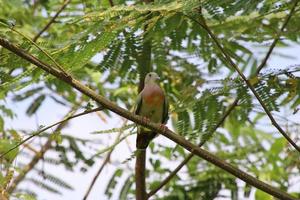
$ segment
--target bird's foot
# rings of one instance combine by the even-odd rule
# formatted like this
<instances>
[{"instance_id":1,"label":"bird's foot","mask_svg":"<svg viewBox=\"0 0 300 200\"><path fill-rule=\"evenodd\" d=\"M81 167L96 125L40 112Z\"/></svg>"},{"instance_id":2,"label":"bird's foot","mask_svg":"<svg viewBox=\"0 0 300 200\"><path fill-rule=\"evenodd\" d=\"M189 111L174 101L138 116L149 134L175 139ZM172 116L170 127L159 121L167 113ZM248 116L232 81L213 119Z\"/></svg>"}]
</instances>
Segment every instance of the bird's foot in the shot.
<instances>
[{"instance_id":1,"label":"bird's foot","mask_svg":"<svg viewBox=\"0 0 300 200\"><path fill-rule=\"evenodd\" d=\"M162 124L160 124L160 131L161 129L163 133L167 133L165 132L169 129L168 128L166 125Z\"/></svg>"},{"instance_id":2,"label":"bird's foot","mask_svg":"<svg viewBox=\"0 0 300 200\"><path fill-rule=\"evenodd\" d=\"M142 120L143 122L147 124L151 122L150 119L144 116L143 115Z\"/></svg>"}]
</instances>

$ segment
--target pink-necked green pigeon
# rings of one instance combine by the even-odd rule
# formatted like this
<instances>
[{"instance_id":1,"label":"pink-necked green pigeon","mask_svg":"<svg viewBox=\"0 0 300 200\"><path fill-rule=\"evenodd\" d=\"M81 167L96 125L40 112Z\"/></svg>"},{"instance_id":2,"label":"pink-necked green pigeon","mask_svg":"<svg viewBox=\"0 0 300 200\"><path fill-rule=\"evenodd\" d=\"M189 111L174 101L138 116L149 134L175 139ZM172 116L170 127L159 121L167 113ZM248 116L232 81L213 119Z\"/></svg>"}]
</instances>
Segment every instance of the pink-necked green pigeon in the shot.
<instances>
[{"instance_id":1,"label":"pink-necked green pigeon","mask_svg":"<svg viewBox=\"0 0 300 200\"><path fill-rule=\"evenodd\" d=\"M155 72L151 72L146 75L144 83L144 88L140 93L137 100L137 104L135 112L136 115L139 115L144 117L152 122L157 123L166 124L168 117L168 108L169 108L167 99L164 92L156 81L159 80L159 76ZM146 128L138 127L138 134L137 138L136 145L138 149L145 149L153 138L156 136L156 133Z\"/></svg>"}]
</instances>

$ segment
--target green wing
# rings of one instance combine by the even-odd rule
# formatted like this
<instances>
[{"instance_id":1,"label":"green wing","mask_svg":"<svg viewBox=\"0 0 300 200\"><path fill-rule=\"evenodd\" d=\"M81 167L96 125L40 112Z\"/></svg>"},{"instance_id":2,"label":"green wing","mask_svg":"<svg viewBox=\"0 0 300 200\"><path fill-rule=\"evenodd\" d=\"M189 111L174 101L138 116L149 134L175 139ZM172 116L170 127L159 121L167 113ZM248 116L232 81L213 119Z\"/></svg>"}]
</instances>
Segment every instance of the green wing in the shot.
<instances>
[{"instance_id":1,"label":"green wing","mask_svg":"<svg viewBox=\"0 0 300 200\"><path fill-rule=\"evenodd\" d=\"M169 116L168 112L169 110L169 104L167 99L165 95L164 105L163 106L163 111L162 122L160 123L165 124L166 124L167 120L168 122Z\"/></svg>"},{"instance_id":2,"label":"green wing","mask_svg":"<svg viewBox=\"0 0 300 200\"><path fill-rule=\"evenodd\" d=\"M134 113L137 115L141 114L140 113L140 112L142 105L142 99L141 94L139 94L136 102L136 105Z\"/></svg>"}]
</instances>

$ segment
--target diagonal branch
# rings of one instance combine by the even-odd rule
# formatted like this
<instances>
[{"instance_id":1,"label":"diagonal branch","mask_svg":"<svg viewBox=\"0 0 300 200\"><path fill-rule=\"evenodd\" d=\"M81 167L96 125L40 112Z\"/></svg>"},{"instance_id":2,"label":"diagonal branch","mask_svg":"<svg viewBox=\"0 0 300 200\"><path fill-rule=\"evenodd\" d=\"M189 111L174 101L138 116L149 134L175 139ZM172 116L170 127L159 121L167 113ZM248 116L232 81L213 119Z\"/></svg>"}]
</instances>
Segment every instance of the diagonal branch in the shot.
<instances>
[{"instance_id":1,"label":"diagonal branch","mask_svg":"<svg viewBox=\"0 0 300 200\"><path fill-rule=\"evenodd\" d=\"M239 68L233 61L222 46L216 36L215 36L207 25L203 16L201 14L202 23L189 16L190 20L191 19L198 24L204 29L206 30L209 35L215 43L225 58L228 63L236 70L239 75L245 82L248 87L252 92L261 105L273 125L297 151L300 153L300 148L279 125L274 118L269 110L264 103L259 95L256 91L252 84L250 82L245 76ZM292 10L291 9L291 14L292 12L293 11L299 1L297 0L294 5Z\"/></svg>"},{"instance_id":2,"label":"diagonal branch","mask_svg":"<svg viewBox=\"0 0 300 200\"><path fill-rule=\"evenodd\" d=\"M46 142L41 148L33 157L31 160L20 172L13 180L12 184L7 188L8 193L12 193L20 182L21 182L29 171L31 171L38 162L51 147L52 138L48 138ZM54 16L46 25L32 40L33 44L37 41L44 31L46 31L55 20L60 13L67 5L71 0L67 0L63 5L57 12ZM78 108L78 104L77 104L68 112L64 118L74 114ZM59 124L56 128L54 132L55 132L59 131L63 129L67 123L68 122L66 122Z\"/></svg>"},{"instance_id":3,"label":"diagonal branch","mask_svg":"<svg viewBox=\"0 0 300 200\"><path fill-rule=\"evenodd\" d=\"M295 11L296 5L294 5L291 10L284 22L281 28L280 27L280 32L278 33L276 37L273 41L265 57L257 69L255 73L256 75L259 74L260 70L264 67L274 48L279 40L280 36L287 25L291 17ZM152 196L158 191L172 179L184 165L188 163L189 161L193 156L193 154L189 154L170 174L158 185L159 186L148 193L148 198ZM220 125L223 123L226 118L230 113L238 104L237 104L239 99L237 98L229 107L228 111L224 114L224 116L213 130L211 133L212 135ZM199 148L200 147L203 145L199 144ZM189 16L186 17L190 18ZM194 19L191 20L195 21ZM198 21L195 22L198 23Z\"/></svg>"},{"instance_id":4,"label":"diagonal branch","mask_svg":"<svg viewBox=\"0 0 300 200\"><path fill-rule=\"evenodd\" d=\"M65 122L71 119L84 115L94 112L98 111L103 110L103 107L99 107L94 109L85 111L81 113L68 117L67 118L53 124L44 128L43 128L30 136L20 142L12 148L0 155L0 159L1 159L6 155L12 151L28 141L34 137L41 134L42 133L51 128L55 126Z\"/></svg>"},{"instance_id":5,"label":"diagonal branch","mask_svg":"<svg viewBox=\"0 0 300 200\"><path fill-rule=\"evenodd\" d=\"M36 42L39 37L45 32L56 19L59 15L71 1L72 0L65 0L62 6L61 7L51 19L44 27L33 39L34 42Z\"/></svg>"},{"instance_id":6,"label":"diagonal branch","mask_svg":"<svg viewBox=\"0 0 300 200\"><path fill-rule=\"evenodd\" d=\"M157 187L148 193L147 197L149 198L155 194L158 191L172 179L182 167L188 163L194 155L191 153L166 177ZM221 118L220 120L213 129L210 133L211 134L212 134L223 124L225 120L234 109L238 102L238 99L234 99L236 100L230 105L228 109ZM198 147L202 147L207 141L208 140L204 140L199 143Z\"/></svg>"},{"instance_id":7,"label":"diagonal branch","mask_svg":"<svg viewBox=\"0 0 300 200\"><path fill-rule=\"evenodd\" d=\"M249 184L275 197L280 199L295 200L296 198L283 191L280 190L266 183L259 180L234 166L219 158L213 154L193 144L186 140L181 136L168 129L161 130L161 125L156 123L145 121L142 117L135 115L128 111L118 106L104 97L98 94L93 90L89 88L74 78L70 75L67 76L54 68L45 63L4 39L0 37L0 45L24 59L30 62L35 65L76 89L94 100L100 104L104 107L117 114L123 117L147 128L155 132L159 133L180 145L192 153L219 167Z\"/></svg>"},{"instance_id":8,"label":"diagonal branch","mask_svg":"<svg viewBox=\"0 0 300 200\"><path fill-rule=\"evenodd\" d=\"M281 35L286 27L293 14L295 11L297 5L299 1L297 0L295 0L294 4L290 12L287 17L283 23L282 27L281 27L279 32L277 33L275 38L272 43L266 55L259 66L258 66L255 75L259 74L262 68L266 65L267 61L271 55L274 48L279 40Z\"/></svg>"},{"instance_id":9,"label":"diagonal branch","mask_svg":"<svg viewBox=\"0 0 300 200\"><path fill-rule=\"evenodd\" d=\"M31 171L38 162L51 147L51 142L54 141L50 138L48 138L48 139L44 145L41 148L33 157L29 163L24 167L23 167L18 175L13 180L12 184L7 188L8 193L12 193L16 188L19 183L23 180L28 172ZM74 114L78 108L78 106L81 104L75 104L65 116L63 119ZM63 129L67 123L67 120L66 122L60 123L56 128L53 132L57 132Z\"/></svg>"},{"instance_id":10,"label":"diagonal branch","mask_svg":"<svg viewBox=\"0 0 300 200\"><path fill-rule=\"evenodd\" d=\"M105 166L109 163L111 155L115 148L114 146L106 155L105 159L104 159L102 164L98 170L93 178L91 183L88 188L85 195L84 194L83 200L86 200L88 197L96 181L100 175ZM119 132L115 140L115 143L117 143L120 139L122 132ZM126 125L127 121L128 120L126 120L122 127L125 125Z\"/></svg>"},{"instance_id":11,"label":"diagonal branch","mask_svg":"<svg viewBox=\"0 0 300 200\"><path fill-rule=\"evenodd\" d=\"M107 154L102 164L97 172L92 181L86 192L85 197L84 195L83 200L86 200L90 193L97 179L106 165L109 163L110 159L112 153L115 148L112 148ZM116 141L115 139L116 143L120 138L121 134L121 131L117 136Z\"/></svg>"},{"instance_id":12,"label":"diagonal branch","mask_svg":"<svg viewBox=\"0 0 300 200\"><path fill-rule=\"evenodd\" d=\"M54 63L56 67L62 71L64 73L65 73L63 68L60 64L56 62L54 58L52 58L52 56L40 47L36 42L37 40L41 35L44 31L46 31L55 20L58 16L69 3L72 0L65 0L64 4L62 6L57 12L54 16L38 34L32 39L15 29L12 25L12 27L4 23L0 22L3 25L10 29L14 32L18 34L27 40L31 43L44 54Z\"/></svg>"}]
</instances>

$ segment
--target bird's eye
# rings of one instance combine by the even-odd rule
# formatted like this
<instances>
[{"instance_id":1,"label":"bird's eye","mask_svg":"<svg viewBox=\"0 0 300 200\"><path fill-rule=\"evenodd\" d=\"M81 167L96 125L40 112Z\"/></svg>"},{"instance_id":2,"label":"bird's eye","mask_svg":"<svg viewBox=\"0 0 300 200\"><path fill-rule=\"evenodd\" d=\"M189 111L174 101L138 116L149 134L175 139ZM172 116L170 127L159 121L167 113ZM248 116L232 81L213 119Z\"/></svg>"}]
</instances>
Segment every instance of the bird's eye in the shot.
<instances>
[{"instance_id":1,"label":"bird's eye","mask_svg":"<svg viewBox=\"0 0 300 200\"><path fill-rule=\"evenodd\" d=\"M151 77L151 74L148 75Z\"/></svg>"}]
</instances>

